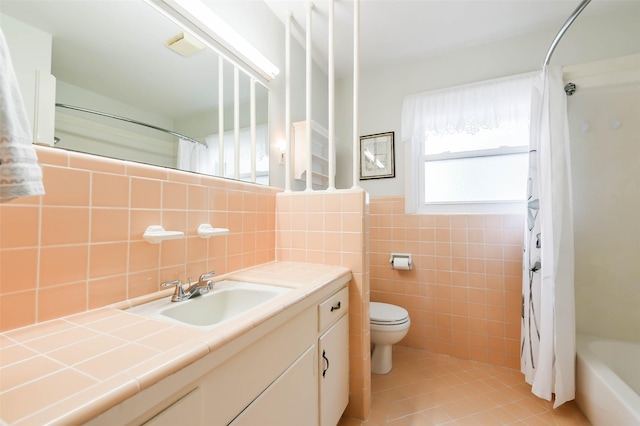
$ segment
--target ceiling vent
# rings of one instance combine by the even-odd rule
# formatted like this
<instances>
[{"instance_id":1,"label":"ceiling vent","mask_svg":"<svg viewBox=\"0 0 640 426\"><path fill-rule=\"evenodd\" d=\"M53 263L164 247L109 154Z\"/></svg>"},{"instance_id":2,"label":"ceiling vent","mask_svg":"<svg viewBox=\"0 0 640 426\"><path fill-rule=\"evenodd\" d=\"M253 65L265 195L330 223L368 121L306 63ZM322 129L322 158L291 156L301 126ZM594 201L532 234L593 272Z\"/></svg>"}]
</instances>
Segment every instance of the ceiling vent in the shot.
<instances>
[{"instance_id":1,"label":"ceiling vent","mask_svg":"<svg viewBox=\"0 0 640 426\"><path fill-rule=\"evenodd\" d=\"M187 57L192 55L204 49L205 45L189 33L182 32L166 41L165 45L175 52L183 56Z\"/></svg>"}]
</instances>

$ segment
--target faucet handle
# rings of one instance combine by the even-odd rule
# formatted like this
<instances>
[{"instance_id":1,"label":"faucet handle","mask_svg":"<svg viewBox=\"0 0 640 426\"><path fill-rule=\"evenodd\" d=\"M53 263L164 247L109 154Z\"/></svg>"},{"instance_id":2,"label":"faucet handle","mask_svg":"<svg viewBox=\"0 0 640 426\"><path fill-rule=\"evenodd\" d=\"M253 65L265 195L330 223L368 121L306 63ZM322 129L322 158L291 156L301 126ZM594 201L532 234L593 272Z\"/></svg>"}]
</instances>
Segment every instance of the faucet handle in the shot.
<instances>
[{"instance_id":1,"label":"faucet handle","mask_svg":"<svg viewBox=\"0 0 640 426\"><path fill-rule=\"evenodd\" d=\"M179 280L175 280L175 281L161 283L161 287L180 286L182 285L182 282Z\"/></svg>"},{"instance_id":2,"label":"faucet handle","mask_svg":"<svg viewBox=\"0 0 640 426\"><path fill-rule=\"evenodd\" d=\"M175 286L175 291L173 295L171 300L174 301L178 301L186 299L187 297L186 293L184 291L183 285L181 281L179 280L169 282L165 282L161 284L161 287L166 287Z\"/></svg>"},{"instance_id":3,"label":"faucet handle","mask_svg":"<svg viewBox=\"0 0 640 426\"><path fill-rule=\"evenodd\" d=\"M200 282L207 280L208 278L213 277L216 273L215 271L212 271L205 273L200 276L199 281Z\"/></svg>"},{"instance_id":4,"label":"faucet handle","mask_svg":"<svg viewBox=\"0 0 640 426\"><path fill-rule=\"evenodd\" d=\"M181 286L182 284L183 283L179 280L174 280L176 281L166 282L162 283L161 286L164 287L177 286Z\"/></svg>"}]
</instances>

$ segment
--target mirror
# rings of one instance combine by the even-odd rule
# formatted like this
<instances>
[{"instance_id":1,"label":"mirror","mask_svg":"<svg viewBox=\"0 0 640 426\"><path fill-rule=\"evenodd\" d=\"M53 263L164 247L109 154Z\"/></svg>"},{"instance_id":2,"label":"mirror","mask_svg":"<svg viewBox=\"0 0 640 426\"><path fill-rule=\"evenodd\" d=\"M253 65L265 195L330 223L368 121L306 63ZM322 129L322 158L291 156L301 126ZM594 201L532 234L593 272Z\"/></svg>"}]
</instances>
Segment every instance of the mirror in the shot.
<instances>
[{"instance_id":1,"label":"mirror","mask_svg":"<svg viewBox=\"0 0 640 426\"><path fill-rule=\"evenodd\" d=\"M164 44L173 37L184 37L184 30L142 0L119 1L35 0L2 0L3 28L11 47L12 40L27 43L17 32L39 30L51 36L51 74L56 77L55 147L93 154L251 181L250 91L253 84L255 92L256 154L256 182L268 184L269 153L268 130L268 89L241 70L237 75L238 107L234 107L234 65L225 60L222 66L223 77L224 157L222 171L219 165L219 55L204 45L189 56L182 56ZM237 121L240 129L239 162L235 160L236 143L234 125ZM12 38L5 27L7 15L11 20ZM199 41L181 40L191 47ZM34 55L46 56L47 52L33 51ZM86 110L105 113L109 116L91 113ZM153 129L136 123L149 124ZM154 128L169 130L172 134Z\"/></svg>"}]
</instances>

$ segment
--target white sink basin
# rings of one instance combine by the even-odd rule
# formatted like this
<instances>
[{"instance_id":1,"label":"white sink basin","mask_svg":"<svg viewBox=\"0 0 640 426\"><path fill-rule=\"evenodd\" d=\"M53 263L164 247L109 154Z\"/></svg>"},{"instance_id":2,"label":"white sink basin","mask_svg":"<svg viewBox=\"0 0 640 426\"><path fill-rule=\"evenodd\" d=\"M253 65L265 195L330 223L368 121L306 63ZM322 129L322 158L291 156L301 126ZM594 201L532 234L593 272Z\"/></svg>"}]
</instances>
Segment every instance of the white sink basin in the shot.
<instances>
[{"instance_id":1,"label":"white sink basin","mask_svg":"<svg viewBox=\"0 0 640 426\"><path fill-rule=\"evenodd\" d=\"M184 301L178 302L171 302L169 297L147 303L128 309L127 311L160 320L207 329L211 329L252 310L277 297L292 290L289 288L224 280L215 284L214 289L207 294Z\"/></svg>"}]
</instances>

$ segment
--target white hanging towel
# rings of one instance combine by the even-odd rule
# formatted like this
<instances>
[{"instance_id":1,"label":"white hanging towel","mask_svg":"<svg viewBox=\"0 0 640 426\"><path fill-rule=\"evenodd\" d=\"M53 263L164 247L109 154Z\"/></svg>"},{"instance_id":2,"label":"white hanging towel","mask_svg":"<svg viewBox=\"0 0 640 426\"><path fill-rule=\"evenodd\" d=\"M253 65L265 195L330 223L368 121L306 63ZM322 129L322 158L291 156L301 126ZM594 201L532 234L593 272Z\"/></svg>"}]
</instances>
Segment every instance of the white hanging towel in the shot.
<instances>
[{"instance_id":1,"label":"white hanging towel","mask_svg":"<svg viewBox=\"0 0 640 426\"><path fill-rule=\"evenodd\" d=\"M32 196L44 194L41 169L37 161L37 156L32 143L33 139L29 121L18 84L7 43L0 27L0 202L23 196Z\"/></svg>"}]
</instances>

